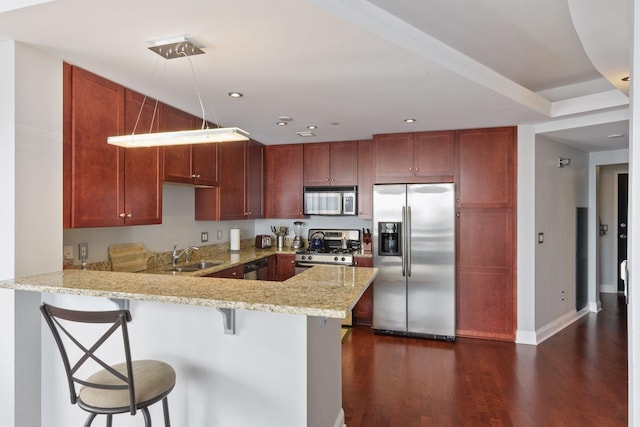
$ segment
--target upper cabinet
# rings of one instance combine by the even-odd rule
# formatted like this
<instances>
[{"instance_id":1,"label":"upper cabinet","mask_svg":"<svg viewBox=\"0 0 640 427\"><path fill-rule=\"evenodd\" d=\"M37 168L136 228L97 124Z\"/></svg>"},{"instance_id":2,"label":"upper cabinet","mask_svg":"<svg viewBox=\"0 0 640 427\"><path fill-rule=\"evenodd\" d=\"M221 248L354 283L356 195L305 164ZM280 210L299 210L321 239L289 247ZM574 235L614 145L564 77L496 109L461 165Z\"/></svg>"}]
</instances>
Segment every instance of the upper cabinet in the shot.
<instances>
[{"instance_id":1,"label":"upper cabinet","mask_svg":"<svg viewBox=\"0 0 640 427\"><path fill-rule=\"evenodd\" d=\"M454 131L438 131L436 132L428 132L374 135L375 166L375 183L417 183L440 182L453 182L454 168Z\"/></svg>"},{"instance_id":2,"label":"upper cabinet","mask_svg":"<svg viewBox=\"0 0 640 427\"><path fill-rule=\"evenodd\" d=\"M339 142L303 144L304 158L304 186L334 186L357 185L358 175L357 163L358 155L358 141L343 141Z\"/></svg>"},{"instance_id":3,"label":"upper cabinet","mask_svg":"<svg viewBox=\"0 0 640 427\"><path fill-rule=\"evenodd\" d=\"M286 145L267 145L264 150L265 190L265 218L303 218L303 144L288 144Z\"/></svg>"},{"instance_id":4,"label":"upper cabinet","mask_svg":"<svg viewBox=\"0 0 640 427\"><path fill-rule=\"evenodd\" d=\"M218 184L218 164L217 160L218 152L218 144L201 144L172 146L163 148L164 164L163 180L167 182L208 186L214 186ZM165 104L161 115L160 132L170 131L193 130L197 128L199 119L192 115Z\"/></svg>"},{"instance_id":5,"label":"upper cabinet","mask_svg":"<svg viewBox=\"0 0 640 427\"><path fill-rule=\"evenodd\" d=\"M97 227L161 223L161 209L160 158L158 149L141 149L135 153L107 144L107 137L132 132L143 98L132 92L128 93L124 87L79 68L64 63L63 96L64 124L63 128L64 228ZM152 109L145 103L139 124L149 126Z\"/></svg>"},{"instance_id":6,"label":"upper cabinet","mask_svg":"<svg viewBox=\"0 0 640 427\"><path fill-rule=\"evenodd\" d=\"M196 188L195 209L196 220L221 220L254 219L263 217L263 145L254 140L235 142L226 142L218 144L219 166L220 177L218 188Z\"/></svg>"}]
</instances>

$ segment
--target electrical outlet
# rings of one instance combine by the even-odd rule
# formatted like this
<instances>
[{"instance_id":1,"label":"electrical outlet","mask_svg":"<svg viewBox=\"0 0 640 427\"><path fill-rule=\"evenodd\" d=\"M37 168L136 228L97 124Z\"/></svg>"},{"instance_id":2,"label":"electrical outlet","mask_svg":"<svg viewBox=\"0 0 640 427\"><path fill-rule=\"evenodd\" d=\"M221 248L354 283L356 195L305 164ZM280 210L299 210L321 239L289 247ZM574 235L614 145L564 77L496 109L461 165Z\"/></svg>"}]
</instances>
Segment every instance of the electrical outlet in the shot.
<instances>
[{"instance_id":1,"label":"electrical outlet","mask_svg":"<svg viewBox=\"0 0 640 427\"><path fill-rule=\"evenodd\" d=\"M73 259L73 247L72 245L68 245L63 247L63 256L64 260L68 261L72 261Z\"/></svg>"},{"instance_id":2,"label":"electrical outlet","mask_svg":"<svg viewBox=\"0 0 640 427\"><path fill-rule=\"evenodd\" d=\"M561 293L561 300L564 301L565 299L565 293L564 289Z\"/></svg>"},{"instance_id":3,"label":"electrical outlet","mask_svg":"<svg viewBox=\"0 0 640 427\"><path fill-rule=\"evenodd\" d=\"M78 255L80 260L87 260L88 258L88 243L79 243L78 246Z\"/></svg>"},{"instance_id":4,"label":"electrical outlet","mask_svg":"<svg viewBox=\"0 0 640 427\"><path fill-rule=\"evenodd\" d=\"M222 238L222 232L221 230L217 230L217 240L221 240Z\"/></svg>"},{"instance_id":5,"label":"electrical outlet","mask_svg":"<svg viewBox=\"0 0 640 427\"><path fill-rule=\"evenodd\" d=\"M208 232L201 232L201 242L208 242Z\"/></svg>"}]
</instances>

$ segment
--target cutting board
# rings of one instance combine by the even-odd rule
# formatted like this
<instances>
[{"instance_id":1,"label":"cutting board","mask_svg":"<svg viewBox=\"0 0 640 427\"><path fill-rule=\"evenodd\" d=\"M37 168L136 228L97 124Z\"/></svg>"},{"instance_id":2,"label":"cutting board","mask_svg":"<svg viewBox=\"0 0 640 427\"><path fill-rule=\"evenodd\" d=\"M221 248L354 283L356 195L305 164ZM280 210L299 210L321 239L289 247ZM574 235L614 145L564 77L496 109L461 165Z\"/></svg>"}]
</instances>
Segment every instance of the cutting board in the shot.
<instances>
[{"instance_id":1,"label":"cutting board","mask_svg":"<svg viewBox=\"0 0 640 427\"><path fill-rule=\"evenodd\" d=\"M147 261L149 257L143 244L141 243L128 243L124 244L113 244L108 247L108 251L112 269L112 271L127 272L135 272L145 270L147 266Z\"/></svg>"}]
</instances>

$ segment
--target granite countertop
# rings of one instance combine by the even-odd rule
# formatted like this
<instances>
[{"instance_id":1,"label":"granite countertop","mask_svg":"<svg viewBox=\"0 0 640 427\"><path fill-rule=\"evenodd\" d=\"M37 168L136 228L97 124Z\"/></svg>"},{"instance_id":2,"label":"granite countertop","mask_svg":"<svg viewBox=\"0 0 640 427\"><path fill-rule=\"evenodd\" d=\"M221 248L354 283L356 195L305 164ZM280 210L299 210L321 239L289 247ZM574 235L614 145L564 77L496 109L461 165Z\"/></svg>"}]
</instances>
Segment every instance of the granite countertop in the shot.
<instances>
[{"instance_id":1,"label":"granite countertop","mask_svg":"<svg viewBox=\"0 0 640 427\"><path fill-rule=\"evenodd\" d=\"M378 273L376 268L332 266L316 266L283 282L196 277L192 277L193 273L177 274L154 274L85 270L65 270L58 272L0 281L0 288L41 292L70 294L147 301L227 308L334 318L345 318ZM227 264L196 272L201 275L226 268L260 258L257 250L253 254L243 251L236 261L230 258ZM277 252L264 250L266 256Z\"/></svg>"}]
</instances>

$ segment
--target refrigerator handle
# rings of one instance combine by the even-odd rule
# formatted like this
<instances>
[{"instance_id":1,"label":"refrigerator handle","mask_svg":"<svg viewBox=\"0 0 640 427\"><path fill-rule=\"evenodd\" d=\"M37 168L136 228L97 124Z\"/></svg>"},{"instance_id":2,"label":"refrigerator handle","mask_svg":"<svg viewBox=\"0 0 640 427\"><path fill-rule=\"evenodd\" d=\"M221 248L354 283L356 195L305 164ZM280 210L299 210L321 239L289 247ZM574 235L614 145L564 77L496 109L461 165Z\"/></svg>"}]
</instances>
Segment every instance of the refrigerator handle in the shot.
<instances>
[{"instance_id":1,"label":"refrigerator handle","mask_svg":"<svg viewBox=\"0 0 640 427\"><path fill-rule=\"evenodd\" d=\"M406 254L405 245L406 240L404 235L406 232L406 226L405 228L406 220L406 209L403 205L402 210L402 215L401 234L400 238L402 239L402 245L400 249L401 251L402 272L402 276L405 277L406 275L406 258L405 260Z\"/></svg>"},{"instance_id":2,"label":"refrigerator handle","mask_svg":"<svg viewBox=\"0 0 640 427\"><path fill-rule=\"evenodd\" d=\"M411 278L411 252L412 248L411 241L411 220L412 222L411 208L409 205L407 208L407 214L405 230L405 240L406 244L407 264L406 268L407 270L407 276Z\"/></svg>"}]
</instances>

